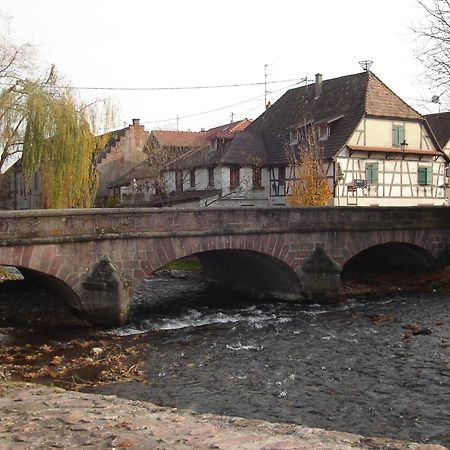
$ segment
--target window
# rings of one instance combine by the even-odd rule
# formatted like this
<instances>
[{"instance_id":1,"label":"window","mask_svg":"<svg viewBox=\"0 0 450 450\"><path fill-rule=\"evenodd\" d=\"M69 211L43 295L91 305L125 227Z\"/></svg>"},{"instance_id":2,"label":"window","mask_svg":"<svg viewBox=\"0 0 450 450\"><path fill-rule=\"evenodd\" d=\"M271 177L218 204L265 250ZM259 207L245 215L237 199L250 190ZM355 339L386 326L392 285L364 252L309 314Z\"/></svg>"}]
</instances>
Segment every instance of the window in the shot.
<instances>
[{"instance_id":1,"label":"window","mask_svg":"<svg viewBox=\"0 0 450 450\"><path fill-rule=\"evenodd\" d=\"M368 185L373 185L378 184L378 163L369 163L367 164L366 165L366 180Z\"/></svg>"},{"instance_id":2,"label":"window","mask_svg":"<svg viewBox=\"0 0 450 450\"><path fill-rule=\"evenodd\" d=\"M328 124L321 124L319 127L319 140L327 140L330 135L330 128Z\"/></svg>"},{"instance_id":3,"label":"window","mask_svg":"<svg viewBox=\"0 0 450 450\"><path fill-rule=\"evenodd\" d=\"M193 170L190 170L190 186L191 188L195 188L196 184L195 175L195 169L191 169Z\"/></svg>"},{"instance_id":4,"label":"window","mask_svg":"<svg viewBox=\"0 0 450 450\"><path fill-rule=\"evenodd\" d=\"M262 185L261 168L253 168L252 172L253 184L253 189L257 188L255 189L261 188Z\"/></svg>"},{"instance_id":5,"label":"window","mask_svg":"<svg viewBox=\"0 0 450 450\"><path fill-rule=\"evenodd\" d=\"M284 186L286 181L286 167L282 166L284 167L278 167L278 185L280 186Z\"/></svg>"},{"instance_id":6,"label":"window","mask_svg":"<svg viewBox=\"0 0 450 450\"><path fill-rule=\"evenodd\" d=\"M405 141L405 128L404 124L393 124L392 133L392 146L396 148L400 148L402 143Z\"/></svg>"},{"instance_id":7,"label":"window","mask_svg":"<svg viewBox=\"0 0 450 450\"><path fill-rule=\"evenodd\" d=\"M215 168L212 167L208 168L208 185L209 187L213 187L215 186L214 169Z\"/></svg>"},{"instance_id":8,"label":"window","mask_svg":"<svg viewBox=\"0 0 450 450\"><path fill-rule=\"evenodd\" d=\"M432 168L430 167L418 167L418 184L424 186L433 184L432 183Z\"/></svg>"},{"instance_id":9,"label":"window","mask_svg":"<svg viewBox=\"0 0 450 450\"><path fill-rule=\"evenodd\" d=\"M238 188L240 183L239 172L239 167L230 167L230 188L232 189L236 189Z\"/></svg>"}]
</instances>

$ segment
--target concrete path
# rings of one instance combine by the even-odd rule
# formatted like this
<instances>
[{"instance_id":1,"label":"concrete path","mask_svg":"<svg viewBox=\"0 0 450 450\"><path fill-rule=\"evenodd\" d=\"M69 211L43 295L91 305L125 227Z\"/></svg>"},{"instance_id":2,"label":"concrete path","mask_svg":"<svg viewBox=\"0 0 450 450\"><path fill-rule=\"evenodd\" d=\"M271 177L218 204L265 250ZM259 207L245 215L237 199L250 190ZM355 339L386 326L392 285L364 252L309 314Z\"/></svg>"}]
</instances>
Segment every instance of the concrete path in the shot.
<instances>
[{"instance_id":1,"label":"concrete path","mask_svg":"<svg viewBox=\"0 0 450 450\"><path fill-rule=\"evenodd\" d=\"M188 412L172 408L159 407L147 402L128 401L114 396L84 394L52 388L21 384L13 387L0 387L0 450L15 449L123 449L241 449L290 450L294 449L341 450L359 449L374 450L442 450L442 446L407 443L384 438L369 438L342 432L325 431L296 425L271 423L263 421Z\"/></svg>"}]
</instances>

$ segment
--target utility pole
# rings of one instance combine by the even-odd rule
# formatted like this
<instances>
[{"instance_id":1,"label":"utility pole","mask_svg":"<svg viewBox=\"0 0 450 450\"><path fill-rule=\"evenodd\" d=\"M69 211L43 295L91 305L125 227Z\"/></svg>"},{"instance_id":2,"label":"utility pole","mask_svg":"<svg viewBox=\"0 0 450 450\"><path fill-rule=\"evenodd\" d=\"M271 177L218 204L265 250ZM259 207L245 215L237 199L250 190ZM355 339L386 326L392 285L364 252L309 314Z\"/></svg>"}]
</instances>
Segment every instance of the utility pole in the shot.
<instances>
[{"instance_id":1,"label":"utility pole","mask_svg":"<svg viewBox=\"0 0 450 450\"><path fill-rule=\"evenodd\" d=\"M230 118L230 123L233 123L234 118L234 114L232 111Z\"/></svg>"},{"instance_id":2,"label":"utility pole","mask_svg":"<svg viewBox=\"0 0 450 450\"><path fill-rule=\"evenodd\" d=\"M267 94L269 93L267 89L267 78L268 76L267 71L267 67L271 64L265 64L264 67L264 101L265 109L267 109Z\"/></svg>"},{"instance_id":3,"label":"utility pole","mask_svg":"<svg viewBox=\"0 0 450 450\"><path fill-rule=\"evenodd\" d=\"M179 128L179 118L177 114L176 119L176 129L178 132Z\"/></svg>"}]
</instances>

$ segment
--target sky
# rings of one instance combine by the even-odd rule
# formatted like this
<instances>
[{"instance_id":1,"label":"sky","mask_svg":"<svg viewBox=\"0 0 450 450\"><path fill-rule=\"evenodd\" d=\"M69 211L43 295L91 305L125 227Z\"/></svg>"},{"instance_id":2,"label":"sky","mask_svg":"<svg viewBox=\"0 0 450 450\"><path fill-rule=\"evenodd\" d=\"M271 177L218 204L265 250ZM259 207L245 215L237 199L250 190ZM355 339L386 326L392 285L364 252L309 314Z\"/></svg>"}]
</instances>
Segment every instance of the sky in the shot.
<instances>
[{"instance_id":1,"label":"sky","mask_svg":"<svg viewBox=\"0 0 450 450\"><path fill-rule=\"evenodd\" d=\"M305 79L314 80L315 73L323 73L323 80L360 72L359 60L373 60L371 70L395 92L421 113L438 112L438 105L431 103L431 96L440 94L432 90L423 76L423 68L416 56L417 44L412 28L423 20L423 11L415 0L323 0L319 1L289 0L229 0L225 2L210 0L135 0L126 2L115 0L0 0L0 15L4 18L1 32L16 44L29 43L35 48L38 59L44 67L53 63L71 85L76 88L80 99L87 102L107 98L117 106L116 128L122 127L138 117L147 129L174 129L198 131L245 118L254 119L263 112L266 92L267 100L273 103L289 88L301 86ZM153 89L259 83L249 86L187 90L157 90ZM116 89L79 89L88 87Z\"/></svg>"}]
</instances>

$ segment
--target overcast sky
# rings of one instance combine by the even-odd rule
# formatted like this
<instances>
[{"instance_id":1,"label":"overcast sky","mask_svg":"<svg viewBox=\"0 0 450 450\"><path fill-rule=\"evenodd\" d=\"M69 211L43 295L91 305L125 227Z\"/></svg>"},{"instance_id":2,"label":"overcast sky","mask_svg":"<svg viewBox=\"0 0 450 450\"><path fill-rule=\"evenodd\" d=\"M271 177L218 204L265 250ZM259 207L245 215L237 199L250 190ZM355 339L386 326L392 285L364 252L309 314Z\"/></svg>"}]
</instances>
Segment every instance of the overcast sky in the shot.
<instances>
[{"instance_id":1,"label":"overcast sky","mask_svg":"<svg viewBox=\"0 0 450 450\"><path fill-rule=\"evenodd\" d=\"M273 102L290 87L306 77L312 80L318 71L327 79L360 72L359 60L374 60L372 71L394 91L421 112L437 112L437 106L428 101L434 93L421 77L422 67L415 57L416 43L411 27L420 21L422 11L415 0L324 0L318 1L286 0L229 0L225 2L210 0L136 0L127 2L115 0L0 0L0 14L9 18L9 36L17 43L30 43L36 47L39 59L47 64L53 63L73 86L129 88L200 86L264 82L264 66L267 65L268 99ZM118 127L130 123L132 118L140 118L147 128L176 129L178 116L178 128L196 130L227 123L232 119L255 118L264 110L264 85L242 87L183 91L120 91L80 90L80 96L89 101L95 98L111 98L119 107ZM279 80L296 80L283 83L271 83Z\"/></svg>"}]
</instances>

